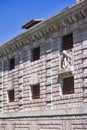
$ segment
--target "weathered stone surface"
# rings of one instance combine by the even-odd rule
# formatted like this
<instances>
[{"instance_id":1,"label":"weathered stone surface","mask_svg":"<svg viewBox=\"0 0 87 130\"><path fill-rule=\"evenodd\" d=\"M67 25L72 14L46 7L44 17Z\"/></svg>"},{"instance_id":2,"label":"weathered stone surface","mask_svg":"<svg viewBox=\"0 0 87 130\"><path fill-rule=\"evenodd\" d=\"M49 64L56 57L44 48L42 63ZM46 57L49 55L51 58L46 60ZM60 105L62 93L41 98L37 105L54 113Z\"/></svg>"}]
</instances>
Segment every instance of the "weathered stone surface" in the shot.
<instances>
[{"instance_id":1,"label":"weathered stone surface","mask_svg":"<svg viewBox=\"0 0 87 130\"><path fill-rule=\"evenodd\" d=\"M0 48L0 130L59 130L87 130L87 0L83 1L85 2L81 2L75 6L66 9L60 13L36 26L24 33L19 36L8 42ZM73 42L72 55L70 60L72 61L72 68L66 69L61 67L62 53L62 37L73 32ZM68 77L74 75L74 93L65 95L62 94L62 87L59 78L64 79L62 78ZM36 84L40 84L40 99L32 99L31 86ZM40 46L40 59L31 62L32 56L32 49L39 46ZM13 89L14 89L15 96L14 102L8 102L8 96L7 91ZM15 59L15 68L10 71L9 65L9 61L13 56Z\"/></svg>"}]
</instances>

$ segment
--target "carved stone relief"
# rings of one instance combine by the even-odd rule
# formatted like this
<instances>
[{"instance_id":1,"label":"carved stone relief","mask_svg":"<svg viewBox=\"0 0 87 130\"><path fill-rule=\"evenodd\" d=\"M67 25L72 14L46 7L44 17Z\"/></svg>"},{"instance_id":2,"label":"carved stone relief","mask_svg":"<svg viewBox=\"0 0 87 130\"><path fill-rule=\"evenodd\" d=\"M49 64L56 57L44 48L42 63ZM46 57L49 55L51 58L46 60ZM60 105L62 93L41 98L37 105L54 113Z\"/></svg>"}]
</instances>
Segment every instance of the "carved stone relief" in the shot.
<instances>
[{"instance_id":1,"label":"carved stone relief","mask_svg":"<svg viewBox=\"0 0 87 130\"><path fill-rule=\"evenodd\" d=\"M61 64L61 68L63 69L70 68L68 67L72 66L72 55L65 50L63 50L62 55Z\"/></svg>"}]
</instances>

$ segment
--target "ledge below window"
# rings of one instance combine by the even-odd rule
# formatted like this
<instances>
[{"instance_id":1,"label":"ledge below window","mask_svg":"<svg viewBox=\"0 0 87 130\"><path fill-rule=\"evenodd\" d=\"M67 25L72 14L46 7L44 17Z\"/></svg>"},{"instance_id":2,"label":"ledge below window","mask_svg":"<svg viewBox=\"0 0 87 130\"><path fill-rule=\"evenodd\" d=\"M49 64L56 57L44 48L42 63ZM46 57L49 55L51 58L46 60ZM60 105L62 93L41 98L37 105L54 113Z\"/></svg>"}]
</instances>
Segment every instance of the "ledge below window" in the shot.
<instances>
[{"instance_id":1,"label":"ledge below window","mask_svg":"<svg viewBox=\"0 0 87 130\"><path fill-rule=\"evenodd\" d=\"M73 74L73 66L71 66L68 68L59 70L58 74L60 78L63 78L61 79L72 76Z\"/></svg>"}]
</instances>

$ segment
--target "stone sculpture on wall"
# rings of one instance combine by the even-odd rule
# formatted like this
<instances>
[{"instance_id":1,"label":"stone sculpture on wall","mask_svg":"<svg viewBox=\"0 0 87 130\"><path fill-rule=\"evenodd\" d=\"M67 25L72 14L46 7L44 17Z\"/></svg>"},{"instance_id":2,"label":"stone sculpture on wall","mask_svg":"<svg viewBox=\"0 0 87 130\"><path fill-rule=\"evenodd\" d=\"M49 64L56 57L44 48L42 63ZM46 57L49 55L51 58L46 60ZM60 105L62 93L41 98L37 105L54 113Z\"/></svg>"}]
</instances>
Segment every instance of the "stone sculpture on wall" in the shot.
<instances>
[{"instance_id":1,"label":"stone sculpture on wall","mask_svg":"<svg viewBox=\"0 0 87 130\"><path fill-rule=\"evenodd\" d=\"M72 57L70 53L69 53L65 50L63 50L62 55L61 64L61 68L64 69L69 68L72 64Z\"/></svg>"}]
</instances>

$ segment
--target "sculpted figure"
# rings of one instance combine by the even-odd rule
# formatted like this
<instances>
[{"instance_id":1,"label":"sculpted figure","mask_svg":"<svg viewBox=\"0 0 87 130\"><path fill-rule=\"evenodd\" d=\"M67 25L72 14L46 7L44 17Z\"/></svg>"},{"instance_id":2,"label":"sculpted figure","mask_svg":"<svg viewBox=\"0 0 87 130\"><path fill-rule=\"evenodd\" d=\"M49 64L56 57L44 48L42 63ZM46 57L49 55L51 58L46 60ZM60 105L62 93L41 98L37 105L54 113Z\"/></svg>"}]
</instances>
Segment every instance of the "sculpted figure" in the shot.
<instances>
[{"instance_id":1,"label":"sculpted figure","mask_svg":"<svg viewBox=\"0 0 87 130\"><path fill-rule=\"evenodd\" d=\"M65 50L63 50L61 63L61 68L63 68L64 69L69 67L70 65L71 67L71 55Z\"/></svg>"}]
</instances>

